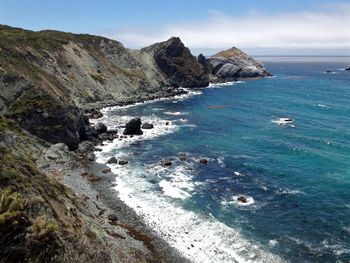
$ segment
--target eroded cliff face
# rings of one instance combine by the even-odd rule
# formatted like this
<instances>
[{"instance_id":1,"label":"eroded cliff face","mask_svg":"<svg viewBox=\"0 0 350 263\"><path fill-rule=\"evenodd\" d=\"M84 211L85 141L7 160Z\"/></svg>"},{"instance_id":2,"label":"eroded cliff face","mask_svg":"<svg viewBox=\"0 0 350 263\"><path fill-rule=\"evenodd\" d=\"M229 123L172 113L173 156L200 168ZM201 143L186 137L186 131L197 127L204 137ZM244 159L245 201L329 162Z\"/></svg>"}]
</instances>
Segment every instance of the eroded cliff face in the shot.
<instances>
[{"instance_id":1,"label":"eroded cliff face","mask_svg":"<svg viewBox=\"0 0 350 263\"><path fill-rule=\"evenodd\" d=\"M209 75L203 68L194 56L193 56L188 48L184 46L180 39L176 37L172 37L167 41L154 44L148 47L142 49L141 52L145 52L151 54L155 61L157 66L164 75L167 81L171 86L180 87L203 87L208 86L209 82Z\"/></svg>"},{"instance_id":2,"label":"eroded cliff face","mask_svg":"<svg viewBox=\"0 0 350 263\"><path fill-rule=\"evenodd\" d=\"M171 39L140 51L133 51L126 49L120 42L101 37L88 35L79 35L54 31L44 31L36 32L13 28L5 26L0 26L0 113L17 121L21 126L35 135L52 143L65 142L71 150L75 150L85 133L83 114L81 109L111 105L132 101L136 99L150 99L168 93L171 86L191 87L196 86L203 86L208 84L208 76L203 77L203 71L197 61L179 39Z\"/></svg>"},{"instance_id":3,"label":"eroded cliff face","mask_svg":"<svg viewBox=\"0 0 350 263\"><path fill-rule=\"evenodd\" d=\"M71 150L77 149L79 143L85 136L86 132L83 113L81 109L106 106L169 95L169 87L203 87L208 85L210 80L214 82L221 82L244 78L264 77L270 75L262 65L238 49L234 48L220 52L207 59L203 56L195 58L179 38L173 37L166 41L154 44L140 50L128 50L120 42L102 37L87 35L80 35L55 31L42 31L36 32L4 26L0 26L0 113L17 121L21 126L35 135L52 143L65 142Z\"/></svg>"}]
</instances>

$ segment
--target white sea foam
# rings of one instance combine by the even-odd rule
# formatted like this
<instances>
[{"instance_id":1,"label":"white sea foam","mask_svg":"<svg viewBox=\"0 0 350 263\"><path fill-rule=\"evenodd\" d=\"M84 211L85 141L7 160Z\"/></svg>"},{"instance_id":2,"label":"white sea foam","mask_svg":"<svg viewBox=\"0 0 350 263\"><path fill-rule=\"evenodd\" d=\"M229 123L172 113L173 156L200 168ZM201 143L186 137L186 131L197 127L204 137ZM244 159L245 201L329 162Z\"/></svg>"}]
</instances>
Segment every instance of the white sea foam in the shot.
<instances>
[{"instance_id":1,"label":"white sea foam","mask_svg":"<svg viewBox=\"0 0 350 263\"><path fill-rule=\"evenodd\" d=\"M303 195L306 193L302 191L297 189L279 189L277 192L277 194L288 195Z\"/></svg>"},{"instance_id":2,"label":"white sea foam","mask_svg":"<svg viewBox=\"0 0 350 263\"><path fill-rule=\"evenodd\" d=\"M278 241L273 239L271 241L270 239L268 243L270 247L276 247L278 245Z\"/></svg>"},{"instance_id":3,"label":"white sea foam","mask_svg":"<svg viewBox=\"0 0 350 263\"><path fill-rule=\"evenodd\" d=\"M336 243L332 243L327 240L323 240L320 244L311 244L310 242L302 240L298 238L292 237L286 237L289 239L296 243L296 244L304 246L313 253L316 254L323 252L325 250L327 250L334 254L338 256L344 254L350 254L350 249L344 244Z\"/></svg>"},{"instance_id":4,"label":"white sea foam","mask_svg":"<svg viewBox=\"0 0 350 263\"><path fill-rule=\"evenodd\" d=\"M183 112L164 112L164 114L177 116L180 115L186 115L189 113Z\"/></svg>"},{"instance_id":5,"label":"white sea foam","mask_svg":"<svg viewBox=\"0 0 350 263\"><path fill-rule=\"evenodd\" d=\"M242 202L238 200L240 196L233 196L233 200L231 202L236 205L239 206L249 206L255 203L255 199L254 201L253 197L247 196L243 196L246 198L246 202Z\"/></svg>"},{"instance_id":6,"label":"white sea foam","mask_svg":"<svg viewBox=\"0 0 350 263\"><path fill-rule=\"evenodd\" d=\"M234 174L236 176L245 176L245 175L237 171L235 171Z\"/></svg>"},{"instance_id":7,"label":"white sea foam","mask_svg":"<svg viewBox=\"0 0 350 263\"><path fill-rule=\"evenodd\" d=\"M170 182L165 180L163 180L159 182L159 185L162 189L165 195L172 197L172 198L185 199L191 196L190 194L185 191L178 188L179 187L172 186L174 185Z\"/></svg>"},{"instance_id":8,"label":"white sea foam","mask_svg":"<svg viewBox=\"0 0 350 263\"><path fill-rule=\"evenodd\" d=\"M200 215L182 208L175 202L171 202L165 197L156 192L151 190L151 185L143 178L138 175L146 172L142 167L136 168L134 166L132 172L118 170L117 185L115 188L119 193L120 198L142 216L149 226L153 228L159 234L171 245L175 247L182 252L184 256L193 262L283 262L282 258L265 251L252 241L244 238L238 231L231 228L209 216ZM112 167L113 171L116 168Z\"/></svg>"},{"instance_id":9,"label":"white sea foam","mask_svg":"<svg viewBox=\"0 0 350 263\"><path fill-rule=\"evenodd\" d=\"M114 173L119 174L113 187L119 194L120 199L142 216L147 224L168 242L171 246L175 247L187 258L193 262L205 263L210 262L285 262L282 258L265 250L252 240L248 240L237 230L233 229L218 221L212 216L198 214L182 208L178 202L190 197L198 185L191 180L196 173L190 163L197 164L191 159L185 162L176 162L169 168L163 167L158 164L147 165L135 162L131 159L128 165L109 165ZM166 126L166 121L155 116L142 117L143 122L154 123L154 129L144 131L142 136L127 137L120 140L116 139L112 142L100 147L102 151L96 152L97 162L104 163L112 156L119 158L129 158L132 154L127 145L140 142L145 139L149 139L175 132L180 127L171 122ZM102 120L109 127L121 127L134 116L114 116L106 113ZM253 197L247 197L248 204L254 203ZM118 131L121 135L122 129ZM161 191L157 190L159 186Z\"/></svg>"},{"instance_id":10,"label":"white sea foam","mask_svg":"<svg viewBox=\"0 0 350 263\"><path fill-rule=\"evenodd\" d=\"M224 164L224 159L226 159L222 156L217 158L217 163L218 161L219 166L223 168L226 167L225 162Z\"/></svg>"},{"instance_id":11,"label":"white sea foam","mask_svg":"<svg viewBox=\"0 0 350 263\"><path fill-rule=\"evenodd\" d=\"M216 83L209 83L209 86L206 88L218 88L222 86L230 86L238 84L244 83L244 81L230 81L232 82Z\"/></svg>"},{"instance_id":12,"label":"white sea foam","mask_svg":"<svg viewBox=\"0 0 350 263\"><path fill-rule=\"evenodd\" d=\"M124 109L141 105L146 104L162 101L170 100L179 101L187 99L194 96L201 95L202 93L203 92L199 90L195 90L187 88L181 88L186 91L188 92L186 94L182 94L171 97L165 97L157 99L151 100L147 100L143 102L137 102L135 103L122 106L116 106L106 107L102 109L101 110L102 113L106 113L110 111L113 111L119 109Z\"/></svg>"}]
</instances>

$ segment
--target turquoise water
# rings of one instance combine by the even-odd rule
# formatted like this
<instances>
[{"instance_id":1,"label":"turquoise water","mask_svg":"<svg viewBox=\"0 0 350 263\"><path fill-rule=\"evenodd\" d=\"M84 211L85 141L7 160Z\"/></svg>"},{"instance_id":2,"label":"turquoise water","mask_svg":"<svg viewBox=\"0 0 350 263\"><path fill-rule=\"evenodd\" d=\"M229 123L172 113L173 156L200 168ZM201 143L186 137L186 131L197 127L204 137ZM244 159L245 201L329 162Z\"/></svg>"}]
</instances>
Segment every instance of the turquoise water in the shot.
<instances>
[{"instance_id":1,"label":"turquoise water","mask_svg":"<svg viewBox=\"0 0 350 263\"><path fill-rule=\"evenodd\" d=\"M350 59L338 58L261 58L275 77L261 80L246 81L238 84L207 88L199 95L177 101L170 100L110 111L108 116L151 116L160 120L169 120L177 128L152 140L145 140L141 143L122 147L117 151L126 153L130 159L130 166L143 164L145 171L135 182L140 182L137 188L140 192L142 180L152 184L145 186L144 191L155 192L173 205L223 224L239 232L241 237L254 243L262 250L291 262L348 262L350 258L350 77L350 71L338 70L350 65ZM147 171L162 159L171 159L176 167L184 166L176 157L182 154L186 156L191 176L176 184L176 168L162 169L153 174ZM172 182L172 186L183 191L179 196L166 194L164 182ZM293 125L279 126L271 121L283 117L293 117ZM241 205L235 200L240 195L248 196L248 205ZM209 163L205 165L197 164L196 159L201 157L209 158ZM250 260L269 262L257 255ZM105 151L106 156L112 156L116 151ZM231 238L222 234L220 239ZM335 72L326 74L327 69Z\"/></svg>"}]
</instances>

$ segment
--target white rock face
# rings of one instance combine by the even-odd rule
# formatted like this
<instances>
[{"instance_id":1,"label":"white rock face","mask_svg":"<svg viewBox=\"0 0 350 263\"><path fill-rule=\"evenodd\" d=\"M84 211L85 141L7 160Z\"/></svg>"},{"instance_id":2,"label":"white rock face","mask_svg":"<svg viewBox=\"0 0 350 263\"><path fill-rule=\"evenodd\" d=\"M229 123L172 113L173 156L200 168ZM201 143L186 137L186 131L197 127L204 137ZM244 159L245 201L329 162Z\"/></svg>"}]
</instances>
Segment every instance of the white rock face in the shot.
<instances>
[{"instance_id":1,"label":"white rock face","mask_svg":"<svg viewBox=\"0 0 350 263\"><path fill-rule=\"evenodd\" d=\"M212 77L217 78L218 81L231 81L236 79L249 78L253 78L271 76L271 74L267 71L263 65L252 58L240 50L236 48L232 48L227 50L220 52L212 56L208 59L212 67L212 72L211 70Z\"/></svg>"}]
</instances>

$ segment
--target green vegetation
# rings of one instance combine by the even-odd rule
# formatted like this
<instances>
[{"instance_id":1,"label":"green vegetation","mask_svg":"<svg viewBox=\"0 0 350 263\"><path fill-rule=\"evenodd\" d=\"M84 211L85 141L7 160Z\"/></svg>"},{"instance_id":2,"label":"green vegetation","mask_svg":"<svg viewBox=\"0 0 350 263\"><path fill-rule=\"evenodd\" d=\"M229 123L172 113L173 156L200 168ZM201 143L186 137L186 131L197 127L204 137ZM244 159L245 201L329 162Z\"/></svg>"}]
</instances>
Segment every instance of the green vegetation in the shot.
<instances>
[{"instance_id":1,"label":"green vegetation","mask_svg":"<svg viewBox=\"0 0 350 263\"><path fill-rule=\"evenodd\" d=\"M10 189L6 189L1 192L0 193L0 225L5 223L15 218L23 211L24 207L24 202L22 197L20 193L16 193L16 192L12 193ZM16 221L12 222L16 224Z\"/></svg>"},{"instance_id":2,"label":"green vegetation","mask_svg":"<svg viewBox=\"0 0 350 263\"><path fill-rule=\"evenodd\" d=\"M51 220L48 219L44 216L40 216L35 219L31 228L32 237L33 237L37 239L41 239L46 236L58 230L59 229L58 225Z\"/></svg>"},{"instance_id":3,"label":"green vegetation","mask_svg":"<svg viewBox=\"0 0 350 263\"><path fill-rule=\"evenodd\" d=\"M20 116L22 114L26 114L31 112L35 110L40 110L48 112L52 112L55 106L54 101L54 99L49 95L43 91L35 90L30 90L26 92L19 99L12 104L8 112L7 111L7 116L16 117Z\"/></svg>"}]
</instances>

